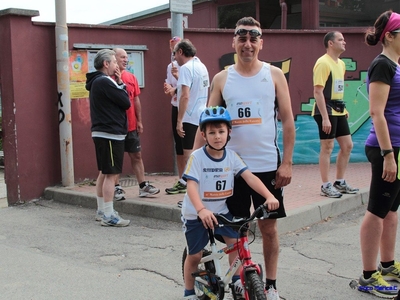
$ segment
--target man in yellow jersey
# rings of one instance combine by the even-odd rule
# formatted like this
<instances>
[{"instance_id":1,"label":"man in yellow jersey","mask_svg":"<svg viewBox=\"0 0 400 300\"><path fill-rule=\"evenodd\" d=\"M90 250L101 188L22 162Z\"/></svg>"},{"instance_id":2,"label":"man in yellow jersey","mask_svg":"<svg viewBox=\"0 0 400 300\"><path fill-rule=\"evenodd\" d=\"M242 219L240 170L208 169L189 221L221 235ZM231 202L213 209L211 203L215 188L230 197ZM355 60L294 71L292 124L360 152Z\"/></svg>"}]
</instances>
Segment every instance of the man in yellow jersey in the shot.
<instances>
[{"instance_id":1,"label":"man in yellow jersey","mask_svg":"<svg viewBox=\"0 0 400 300\"><path fill-rule=\"evenodd\" d=\"M357 193L358 189L352 187L346 183L344 176L353 146L347 119L348 115L343 99L344 89L344 75L346 70L344 62L339 57L344 52L346 43L342 34L336 31L326 33L324 40L324 44L326 49L326 53L318 59L314 66L313 73L314 97L316 101L313 108L312 114L319 128L320 146L319 166L322 181L321 194L323 196L334 198L340 198L343 193L353 194ZM340 147L336 162L336 181L332 184L329 180L329 171L331 156L334 145L335 137Z\"/></svg>"}]
</instances>

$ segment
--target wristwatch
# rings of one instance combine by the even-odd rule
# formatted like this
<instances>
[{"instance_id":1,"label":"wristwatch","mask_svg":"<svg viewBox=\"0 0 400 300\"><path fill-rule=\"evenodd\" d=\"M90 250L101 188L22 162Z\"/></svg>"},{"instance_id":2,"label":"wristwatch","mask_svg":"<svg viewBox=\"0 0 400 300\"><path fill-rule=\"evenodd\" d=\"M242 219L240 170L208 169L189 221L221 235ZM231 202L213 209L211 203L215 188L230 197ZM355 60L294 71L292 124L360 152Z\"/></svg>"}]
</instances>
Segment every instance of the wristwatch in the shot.
<instances>
[{"instance_id":1,"label":"wristwatch","mask_svg":"<svg viewBox=\"0 0 400 300\"><path fill-rule=\"evenodd\" d=\"M387 150L381 150L381 152L380 152L382 157L384 157L388 154L394 152L394 149L389 149Z\"/></svg>"}]
</instances>

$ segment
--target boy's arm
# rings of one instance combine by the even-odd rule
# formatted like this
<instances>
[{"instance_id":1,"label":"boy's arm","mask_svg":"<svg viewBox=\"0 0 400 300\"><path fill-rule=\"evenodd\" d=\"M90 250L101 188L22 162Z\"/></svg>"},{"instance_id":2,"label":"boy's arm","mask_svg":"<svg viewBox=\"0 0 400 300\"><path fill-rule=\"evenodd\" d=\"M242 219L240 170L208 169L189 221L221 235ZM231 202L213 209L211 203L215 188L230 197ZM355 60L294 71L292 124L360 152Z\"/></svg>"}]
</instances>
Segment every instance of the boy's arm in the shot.
<instances>
[{"instance_id":1,"label":"boy's arm","mask_svg":"<svg viewBox=\"0 0 400 300\"><path fill-rule=\"evenodd\" d=\"M241 174L242 177L251 188L262 196L266 199L265 205L267 206L269 211L275 210L279 208L279 202L274 196L262 182L262 181L247 169Z\"/></svg>"},{"instance_id":2,"label":"boy's arm","mask_svg":"<svg viewBox=\"0 0 400 300\"><path fill-rule=\"evenodd\" d=\"M188 179L187 182L187 192L188 196L194 207L205 228L214 228L214 223L218 225L218 222L214 215L212 211L206 209L199 194L198 184L196 181Z\"/></svg>"}]
</instances>

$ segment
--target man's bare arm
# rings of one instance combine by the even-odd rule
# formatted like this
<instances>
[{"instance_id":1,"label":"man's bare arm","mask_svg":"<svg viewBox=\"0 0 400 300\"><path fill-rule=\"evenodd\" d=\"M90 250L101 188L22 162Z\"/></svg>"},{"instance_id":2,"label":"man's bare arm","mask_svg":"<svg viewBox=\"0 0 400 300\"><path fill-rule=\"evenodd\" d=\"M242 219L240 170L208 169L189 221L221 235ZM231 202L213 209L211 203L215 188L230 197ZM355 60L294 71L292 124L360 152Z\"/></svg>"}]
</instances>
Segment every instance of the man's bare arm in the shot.
<instances>
[{"instance_id":1,"label":"man's bare arm","mask_svg":"<svg viewBox=\"0 0 400 300\"><path fill-rule=\"evenodd\" d=\"M289 184L290 184L292 176L292 163L295 140L295 130L294 121L288 85L285 77L283 73L280 69L271 67L271 72L275 85L277 101L278 101L278 109L280 118L282 123L283 135L283 152L282 163L277 172L276 184L275 188L280 188Z\"/></svg>"}]
</instances>

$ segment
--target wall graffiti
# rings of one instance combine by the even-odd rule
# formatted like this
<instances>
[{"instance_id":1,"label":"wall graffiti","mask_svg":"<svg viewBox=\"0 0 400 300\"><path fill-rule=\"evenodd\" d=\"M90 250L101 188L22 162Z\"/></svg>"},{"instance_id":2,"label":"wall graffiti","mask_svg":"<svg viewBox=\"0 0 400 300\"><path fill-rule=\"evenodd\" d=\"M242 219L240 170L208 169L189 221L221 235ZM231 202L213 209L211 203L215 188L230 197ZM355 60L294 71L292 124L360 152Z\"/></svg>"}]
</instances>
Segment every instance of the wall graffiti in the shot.
<instances>
[{"instance_id":1,"label":"wall graffiti","mask_svg":"<svg viewBox=\"0 0 400 300\"><path fill-rule=\"evenodd\" d=\"M62 108L63 108L62 96L62 92L59 92L58 95L58 100L59 112L58 110L59 114L59 124L61 124L65 119L65 114Z\"/></svg>"},{"instance_id":2,"label":"wall graffiti","mask_svg":"<svg viewBox=\"0 0 400 300\"><path fill-rule=\"evenodd\" d=\"M366 80L367 70L359 71L359 78L345 79L345 88L344 99L349 115L349 125L352 138L354 144L350 159L351 162L367 162L364 150L364 143L371 127L370 121L368 95L366 89ZM318 164L320 143L319 142L318 128L314 120L311 116L311 111L315 100L311 94L306 103L300 103L300 113L295 115L296 140L293 157L294 164ZM293 63L291 58L286 60L269 63L282 69L290 85L289 77L290 73L290 65ZM234 63L236 58L234 53L229 53L224 55L220 59L220 66L221 70ZM346 65L346 71L357 71L357 62L351 58L342 58ZM278 141L279 147L283 150L282 133L282 129L280 121L278 124L278 132L279 136ZM339 148L336 141L331 157L331 161L335 163Z\"/></svg>"}]
</instances>

